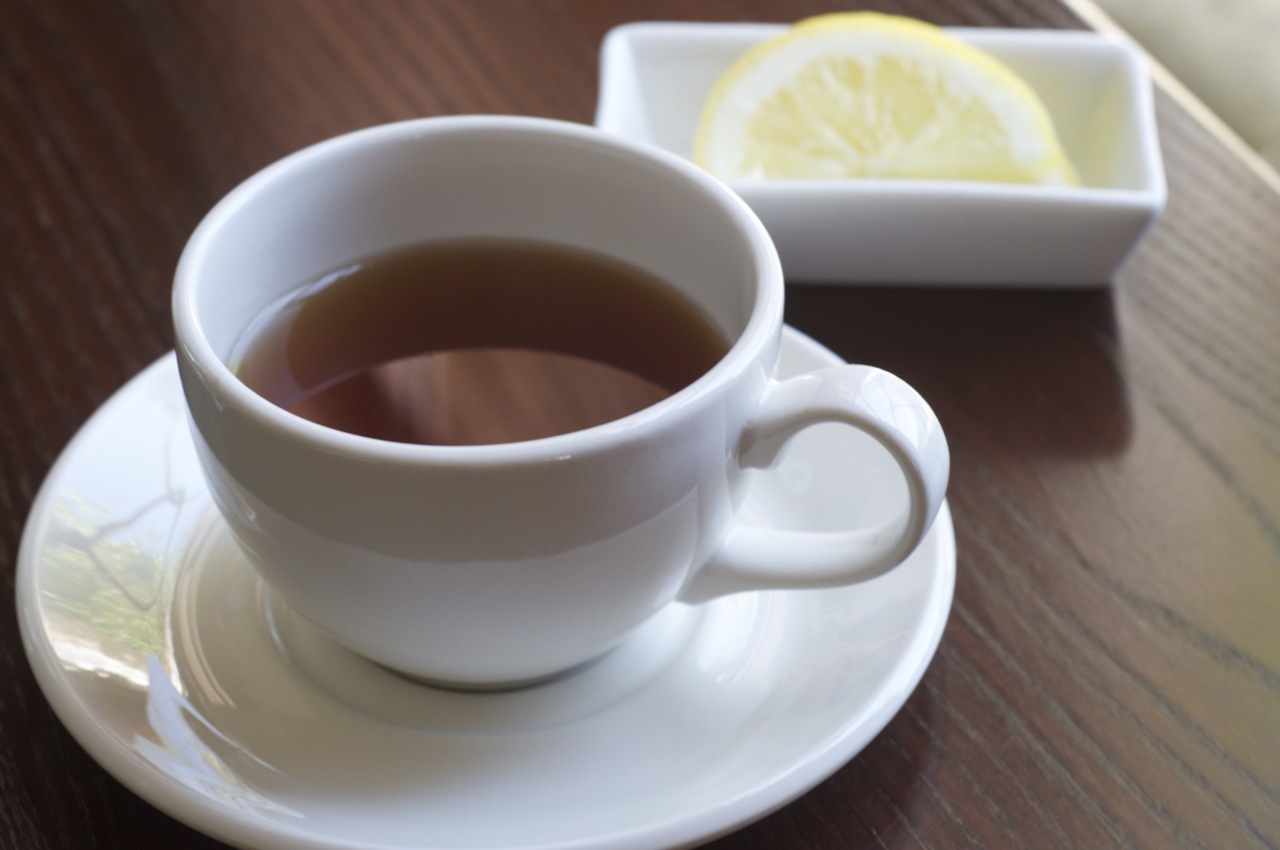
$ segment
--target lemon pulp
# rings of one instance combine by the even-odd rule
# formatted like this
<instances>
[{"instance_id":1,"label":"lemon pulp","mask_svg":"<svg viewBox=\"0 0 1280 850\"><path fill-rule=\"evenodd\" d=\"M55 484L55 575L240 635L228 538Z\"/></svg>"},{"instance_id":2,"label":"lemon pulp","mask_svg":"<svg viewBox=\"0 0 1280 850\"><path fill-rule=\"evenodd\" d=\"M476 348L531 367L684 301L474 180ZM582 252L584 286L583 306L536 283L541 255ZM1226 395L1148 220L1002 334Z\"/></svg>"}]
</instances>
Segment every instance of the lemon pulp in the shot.
<instances>
[{"instance_id":1,"label":"lemon pulp","mask_svg":"<svg viewBox=\"0 0 1280 850\"><path fill-rule=\"evenodd\" d=\"M694 145L694 160L721 179L820 179L865 177L974 180L1043 184L1076 184L1076 177L1043 104L1025 82L1001 62L923 22L874 12L833 13L804 20L744 54L720 77L704 105Z\"/></svg>"}]
</instances>

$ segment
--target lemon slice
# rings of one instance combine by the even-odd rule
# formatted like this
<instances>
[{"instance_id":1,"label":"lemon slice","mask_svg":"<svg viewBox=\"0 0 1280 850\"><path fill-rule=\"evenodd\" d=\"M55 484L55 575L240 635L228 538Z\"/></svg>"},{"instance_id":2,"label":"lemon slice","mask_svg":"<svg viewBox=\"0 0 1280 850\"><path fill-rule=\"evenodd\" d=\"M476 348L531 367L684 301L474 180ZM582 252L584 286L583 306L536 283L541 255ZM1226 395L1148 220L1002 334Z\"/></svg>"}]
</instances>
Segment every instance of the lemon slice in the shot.
<instances>
[{"instance_id":1,"label":"lemon slice","mask_svg":"<svg viewBox=\"0 0 1280 850\"><path fill-rule=\"evenodd\" d=\"M1047 111L1029 86L1001 62L921 21L873 13L833 13L805 20L747 52L720 77L704 105L694 145L694 160L722 179L826 179L851 177L953 179L1042 184L1076 184L1076 175L1059 142Z\"/></svg>"}]
</instances>

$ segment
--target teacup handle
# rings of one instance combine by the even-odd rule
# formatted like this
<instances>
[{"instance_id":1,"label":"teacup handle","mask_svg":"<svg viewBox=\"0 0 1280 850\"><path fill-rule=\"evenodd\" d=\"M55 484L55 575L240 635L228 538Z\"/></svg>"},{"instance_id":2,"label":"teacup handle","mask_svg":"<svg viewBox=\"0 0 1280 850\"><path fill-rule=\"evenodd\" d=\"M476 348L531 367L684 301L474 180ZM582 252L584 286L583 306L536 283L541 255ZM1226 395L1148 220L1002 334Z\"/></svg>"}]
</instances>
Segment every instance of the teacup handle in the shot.
<instances>
[{"instance_id":1,"label":"teacup handle","mask_svg":"<svg viewBox=\"0 0 1280 850\"><path fill-rule=\"evenodd\" d=\"M940 423L924 399L908 384L884 370L858 365L842 365L771 383L739 445L739 465L748 468L768 468L776 462L785 443L805 427L824 422L844 423L868 433L891 453L905 475L910 501L904 514L880 526L835 532L791 531L734 524L722 545L679 595L683 601L698 602L736 591L772 588L810 588L853 584L879 576L907 558L928 532L945 497L950 467L949 451Z\"/></svg>"}]
</instances>

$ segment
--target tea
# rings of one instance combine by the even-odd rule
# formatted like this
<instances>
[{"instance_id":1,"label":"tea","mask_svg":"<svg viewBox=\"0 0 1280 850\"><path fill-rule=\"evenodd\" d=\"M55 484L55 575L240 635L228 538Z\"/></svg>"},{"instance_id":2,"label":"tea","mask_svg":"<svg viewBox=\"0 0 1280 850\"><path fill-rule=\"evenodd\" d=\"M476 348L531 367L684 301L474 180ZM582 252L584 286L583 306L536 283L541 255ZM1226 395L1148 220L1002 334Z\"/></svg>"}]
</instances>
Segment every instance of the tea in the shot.
<instances>
[{"instance_id":1,"label":"tea","mask_svg":"<svg viewBox=\"0 0 1280 850\"><path fill-rule=\"evenodd\" d=\"M277 405L319 423L361 435L400 442L451 445L515 442L579 430L626 416L677 392L710 369L728 350L724 336L692 301L652 274L604 255L538 242L498 239L468 239L412 246L356 262L303 287L265 313L245 333L232 362L243 382Z\"/></svg>"}]
</instances>

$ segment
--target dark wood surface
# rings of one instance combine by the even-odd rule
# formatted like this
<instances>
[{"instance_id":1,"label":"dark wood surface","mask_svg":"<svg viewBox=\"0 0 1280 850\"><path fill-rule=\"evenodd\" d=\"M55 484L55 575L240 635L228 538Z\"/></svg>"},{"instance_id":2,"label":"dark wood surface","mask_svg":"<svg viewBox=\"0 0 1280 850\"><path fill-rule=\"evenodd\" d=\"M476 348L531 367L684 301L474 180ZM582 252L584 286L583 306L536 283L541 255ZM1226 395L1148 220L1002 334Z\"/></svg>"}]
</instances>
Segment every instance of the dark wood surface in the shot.
<instances>
[{"instance_id":1,"label":"dark wood surface","mask_svg":"<svg viewBox=\"0 0 1280 850\"><path fill-rule=\"evenodd\" d=\"M805 798L714 845L719 848L1024 847L1254 848L1280 846L1280 198L1163 93L1156 100L1171 197L1165 215L1109 290L1072 292L792 286L787 319L848 358L898 371L932 401L950 435L959 559L955 606L938 655L906 708L864 752ZM22 525L41 480L74 431L121 384L172 346L168 286L185 237L217 198L261 166L301 146L360 126L433 113L500 112L592 120L600 39L611 25L637 19L791 21L835 6L806 0L403 2L341 0L0 0L0 573L10 594ZM0 846L18 848L221 847L160 813L119 785L72 740L42 697L22 651L12 604L0 607ZM874 5L944 24L1076 27L1079 21L1053 0L885 0Z\"/></svg>"}]
</instances>

